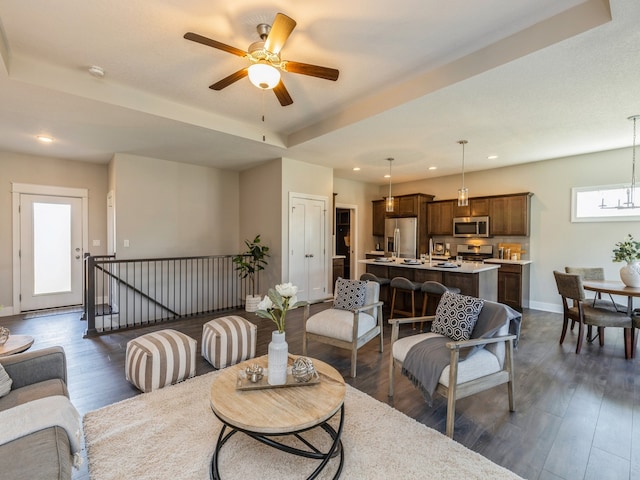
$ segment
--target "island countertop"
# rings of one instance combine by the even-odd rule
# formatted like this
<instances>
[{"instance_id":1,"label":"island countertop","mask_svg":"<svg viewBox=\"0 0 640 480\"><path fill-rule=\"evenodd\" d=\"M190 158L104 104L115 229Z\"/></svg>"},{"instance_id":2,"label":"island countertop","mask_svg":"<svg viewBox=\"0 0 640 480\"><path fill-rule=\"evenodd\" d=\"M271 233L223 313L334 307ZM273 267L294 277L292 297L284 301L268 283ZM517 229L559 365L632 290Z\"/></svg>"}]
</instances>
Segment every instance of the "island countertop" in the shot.
<instances>
[{"instance_id":1,"label":"island countertop","mask_svg":"<svg viewBox=\"0 0 640 480\"><path fill-rule=\"evenodd\" d=\"M429 270L470 274L474 274L487 271L495 270L501 267L497 264L484 264L480 262L462 262L460 266L450 267L441 266L441 264L449 263L455 265L455 262L433 261L431 262L427 261L423 264L419 262L417 264L407 263L402 259L397 259L394 261L379 261L375 259L369 259L365 260L359 260L359 263L363 263L373 265L400 267L410 269Z\"/></svg>"},{"instance_id":2,"label":"island countertop","mask_svg":"<svg viewBox=\"0 0 640 480\"><path fill-rule=\"evenodd\" d=\"M478 262L464 262L460 265L450 268L438 265L444 261L435 261L423 263L409 264L405 263L403 258L392 261L378 261L374 259L366 259L358 262L366 264L366 271L382 278L403 277L415 282L436 281L448 287L459 288L462 294L481 298L497 302L497 278L500 265L494 264L485 264ZM385 297L382 301L390 301L389 292L385 292Z\"/></svg>"}]
</instances>

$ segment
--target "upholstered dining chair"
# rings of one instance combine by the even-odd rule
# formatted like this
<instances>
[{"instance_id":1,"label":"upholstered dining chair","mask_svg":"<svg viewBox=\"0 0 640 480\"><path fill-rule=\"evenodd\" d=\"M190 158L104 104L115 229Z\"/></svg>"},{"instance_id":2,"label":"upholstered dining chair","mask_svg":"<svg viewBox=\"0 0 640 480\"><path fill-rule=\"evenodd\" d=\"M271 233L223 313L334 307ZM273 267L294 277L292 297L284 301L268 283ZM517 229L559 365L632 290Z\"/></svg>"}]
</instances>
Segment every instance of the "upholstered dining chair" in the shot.
<instances>
[{"instance_id":1,"label":"upholstered dining chair","mask_svg":"<svg viewBox=\"0 0 640 480\"><path fill-rule=\"evenodd\" d=\"M507 384L509 411L515 411L513 360L513 345L516 335L509 334L511 321L520 321L521 314L506 305L447 292L443 296L434 316L388 319L392 326L389 379L389 397L394 397L395 370L398 368L420 389L428 403L433 393L437 393L447 398L446 435L453 438L456 400L484 391L503 384ZM432 332L415 334L399 338L399 328L401 324L421 321L432 321ZM464 312L470 319L461 320ZM479 303L481 309L475 314ZM471 318L475 315L477 320Z\"/></svg>"},{"instance_id":2,"label":"upholstered dining chair","mask_svg":"<svg viewBox=\"0 0 640 480\"><path fill-rule=\"evenodd\" d=\"M565 273L577 274L580 275L583 281L604 281L605 277L604 268L600 267L573 267L565 266ZM613 296L609 293L609 299L602 299L602 295L599 291L594 297L592 306L597 307L612 307L621 312L626 312L627 306L619 304L614 301ZM571 330L573 330L575 322L572 321Z\"/></svg>"},{"instance_id":3,"label":"upholstered dining chair","mask_svg":"<svg viewBox=\"0 0 640 480\"><path fill-rule=\"evenodd\" d=\"M380 341L379 350L383 353L383 344L382 325L383 317L382 308L383 302L379 300L380 284L373 281L345 280L340 278L336 282L334 301L332 307L310 316L310 305L305 305L304 318L303 341L302 349L303 355L307 355L309 339L341 348L351 350L351 376L356 378L357 350L373 339L378 336Z\"/></svg>"},{"instance_id":4,"label":"upholstered dining chair","mask_svg":"<svg viewBox=\"0 0 640 480\"><path fill-rule=\"evenodd\" d=\"M619 312L612 305L599 303L594 306L593 301L586 298L582 282L582 276L576 273L565 273L553 271L558 291L562 298L563 306L563 326L559 344L563 344L566 334L569 320L578 323L578 336L576 348L576 354L580 353L582 347L584 335L584 325L597 327L600 347L604 346L604 338L605 327L613 327L624 328L625 358L631 358L632 350L632 320L625 312ZM596 339L589 332L587 339L589 343Z\"/></svg>"}]
</instances>

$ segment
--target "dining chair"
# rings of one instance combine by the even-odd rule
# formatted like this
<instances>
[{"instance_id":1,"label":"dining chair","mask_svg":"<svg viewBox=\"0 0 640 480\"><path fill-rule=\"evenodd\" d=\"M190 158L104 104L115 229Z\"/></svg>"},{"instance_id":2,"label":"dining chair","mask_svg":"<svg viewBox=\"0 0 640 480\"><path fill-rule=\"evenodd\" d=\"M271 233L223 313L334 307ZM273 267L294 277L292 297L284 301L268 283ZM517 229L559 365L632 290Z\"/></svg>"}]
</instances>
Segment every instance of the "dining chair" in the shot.
<instances>
[{"instance_id":1,"label":"dining chair","mask_svg":"<svg viewBox=\"0 0 640 480\"><path fill-rule=\"evenodd\" d=\"M569 320L575 321L578 325L578 336L576 348L576 354L580 353L582 347L584 334L584 325L597 327L600 347L604 346L604 333L605 327L611 327L624 328L625 358L631 358L632 350L632 320L626 313L616 311L614 307L594 306L592 301L587 300L583 286L581 275L553 271L558 291L562 298L564 315L562 331L559 344L563 344L566 334ZM596 338L588 335L588 342L590 343Z\"/></svg>"},{"instance_id":2,"label":"dining chair","mask_svg":"<svg viewBox=\"0 0 640 480\"><path fill-rule=\"evenodd\" d=\"M604 268L600 267L573 267L565 266L565 273L577 274L580 275L583 281L604 281L605 277ZM626 312L627 306L619 304L614 301L613 296L609 293L609 299L602 299L602 295L599 291L594 297L593 302L593 307L613 307L620 312ZM573 330L574 324L572 323L571 329Z\"/></svg>"}]
</instances>

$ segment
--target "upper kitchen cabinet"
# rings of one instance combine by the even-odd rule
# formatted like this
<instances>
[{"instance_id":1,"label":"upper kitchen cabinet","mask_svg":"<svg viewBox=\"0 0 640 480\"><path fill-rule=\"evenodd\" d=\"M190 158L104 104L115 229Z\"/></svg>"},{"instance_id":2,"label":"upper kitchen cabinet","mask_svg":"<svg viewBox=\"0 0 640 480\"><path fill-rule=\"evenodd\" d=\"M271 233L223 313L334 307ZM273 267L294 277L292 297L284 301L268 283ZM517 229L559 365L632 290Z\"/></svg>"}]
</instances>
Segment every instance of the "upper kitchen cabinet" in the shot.
<instances>
[{"instance_id":1,"label":"upper kitchen cabinet","mask_svg":"<svg viewBox=\"0 0 640 480\"><path fill-rule=\"evenodd\" d=\"M529 218L531 193L523 193L489 198L490 235L494 236L529 236Z\"/></svg>"},{"instance_id":2,"label":"upper kitchen cabinet","mask_svg":"<svg viewBox=\"0 0 640 480\"><path fill-rule=\"evenodd\" d=\"M468 205L464 206L458 206L456 201L454 201L453 210L453 217L462 217L489 216L489 197L478 197L476 198L470 198Z\"/></svg>"},{"instance_id":3,"label":"upper kitchen cabinet","mask_svg":"<svg viewBox=\"0 0 640 480\"><path fill-rule=\"evenodd\" d=\"M385 210L386 204L385 200L376 200L372 201L373 209L373 228L372 232L374 236L384 236L385 232L385 218L386 214Z\"/></svg>"},{"instance_id":4,"label":"upper kitchen cabinet","mask_svg":"<svg viewBox=\"0 0 640 480\"><path fill-rule=\"evenodd\" d=\"M416 217L421 215L421 209L425 203L432 201L434 195L420 194L413 194L407 195L394 196L394 212L385 212L387 218L406 217Z\"/></svg>"},{"instance_id":5,"label":"upper kitchen cabinet","mask_svg":"<svg viewBox=\"0 0 640 480\"><path fill-rule=\"evenodd\" d=\"M441 201L431 202L427 204L427 209L428 235L453 235L454 200Z\"/></svg>"}]
</instances>

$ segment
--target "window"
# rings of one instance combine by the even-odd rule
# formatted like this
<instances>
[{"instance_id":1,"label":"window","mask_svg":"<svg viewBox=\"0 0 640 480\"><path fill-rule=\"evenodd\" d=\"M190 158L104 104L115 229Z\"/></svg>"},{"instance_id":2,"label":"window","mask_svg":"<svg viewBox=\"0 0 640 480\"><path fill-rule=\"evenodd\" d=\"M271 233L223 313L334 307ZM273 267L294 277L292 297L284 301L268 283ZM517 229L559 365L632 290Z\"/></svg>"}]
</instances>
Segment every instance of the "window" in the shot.
<instances>
[{"instance_id":1,"label":"window","mask_svg":"<svg viewBox=\"0 0 640 480\"><path fill-rule=\"evenodd\" d=\"M640 221L640 191L636 190L633 198L637 208L616 208L618 205L624 207L626 202L631 199L630 185L619 184L615 185L584 187L572 187L571 218L571 222L596 222L619 221Z\"/></svg>"}]
</instances>

